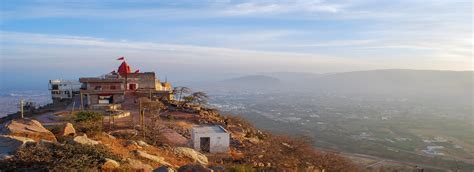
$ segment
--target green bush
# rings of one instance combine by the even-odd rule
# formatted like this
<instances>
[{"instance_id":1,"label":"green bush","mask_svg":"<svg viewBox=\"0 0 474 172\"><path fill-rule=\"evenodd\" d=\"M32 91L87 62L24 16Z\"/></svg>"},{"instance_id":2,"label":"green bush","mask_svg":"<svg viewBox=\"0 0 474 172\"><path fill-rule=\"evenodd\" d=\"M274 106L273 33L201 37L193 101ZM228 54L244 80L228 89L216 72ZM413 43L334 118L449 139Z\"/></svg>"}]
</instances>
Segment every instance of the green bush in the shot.
<instances>
[{"instance_id":1,"label":"green bush","mask_svg":"<svg viewBox=\"0 0 474 172\"><path fill-rule=\"evenodd\" d=\"M80 112L76 113L76 117L75 121L77 122L94 121L101 121L103 118L103 114L96 112L86 111L82 111L84 112Z\"/></svg>"},{"instance_id":2,"label":"green bush","mask_svg":"<svg viewBox=\"0 0 474 172\"><path fill-rule=\"evenodd\" d=\"M94 135L98 133L102 132L102 128L103 116L101 113L86 111L82 112L80 112L76 113L75 121L76 123L77 129L81 132L83 132L89 135Z\"/></svg>"}]
</instances>

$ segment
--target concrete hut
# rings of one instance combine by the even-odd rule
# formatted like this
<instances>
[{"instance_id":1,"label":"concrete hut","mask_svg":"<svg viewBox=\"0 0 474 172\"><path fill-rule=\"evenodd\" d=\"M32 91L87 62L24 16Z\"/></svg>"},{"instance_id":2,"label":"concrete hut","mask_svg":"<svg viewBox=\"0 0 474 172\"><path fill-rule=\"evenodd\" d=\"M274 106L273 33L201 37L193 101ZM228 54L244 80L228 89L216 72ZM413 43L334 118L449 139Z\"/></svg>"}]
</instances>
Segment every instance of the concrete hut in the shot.
<instances>
[{"instance_id":1,"label":"concrete hut","mask_svg":"<svg viewBox=\"0 0 474 172\"><path fill-rule=\"evenodd\" d=\"M205 153L223 153L228 151L229 149L229 133L222 127L218 125L213 125L215 126L197 126L192 128L192 141L194 149Z\"/></svg>"}]
</instances>

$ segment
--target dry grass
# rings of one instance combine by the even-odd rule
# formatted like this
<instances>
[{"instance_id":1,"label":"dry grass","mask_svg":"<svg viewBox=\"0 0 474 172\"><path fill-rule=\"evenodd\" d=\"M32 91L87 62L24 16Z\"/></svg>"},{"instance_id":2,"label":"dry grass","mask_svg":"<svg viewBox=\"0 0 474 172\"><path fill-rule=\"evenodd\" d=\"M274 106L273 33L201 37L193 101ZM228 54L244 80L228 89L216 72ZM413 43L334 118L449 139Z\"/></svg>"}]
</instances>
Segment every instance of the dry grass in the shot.
<instances>
[{"instance_id":1,"label":"dry grass","mask_svg":"<svg viewBox=\"0 0 474 172\"><path fill-rule=\"evenodd\" d=\"M108 158L120 161L120 157L107 150L106 148L99 146L92 146L77 144L63 144L65 145L50 143L52 144L29 144L21 148L15 153L13 158L0 162L0 169L7 171L59 171L71 169L84 170L97 169L100 165L104 163L105 158Z\"/></svg>"}]
</instances>

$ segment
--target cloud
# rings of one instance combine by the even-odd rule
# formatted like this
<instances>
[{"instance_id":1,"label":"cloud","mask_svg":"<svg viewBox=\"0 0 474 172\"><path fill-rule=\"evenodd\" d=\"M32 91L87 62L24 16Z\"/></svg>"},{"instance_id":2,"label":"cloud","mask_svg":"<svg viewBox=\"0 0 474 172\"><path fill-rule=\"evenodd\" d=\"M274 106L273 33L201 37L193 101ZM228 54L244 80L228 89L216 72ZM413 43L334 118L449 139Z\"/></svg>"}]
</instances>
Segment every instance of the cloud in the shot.
<instances>
[{"instance_id":1,"label":"cloud","mask_svg":"<svg viewBox=\"0 0 474 172\"><path fill-rule=\"evenodd\" d=\"M208 67L209 69L216 68L243 70L258 72L279 71L308 71L317 72L343 70L348 67L352 69L366 68L375 65L365 61L340 58L320 55L316 54L294 53L259 51L216 47L174 44L162 44L150 42L116 41L99 38L62 35L53 35L7 32L1 32L3 57L6 63L14 65L25 65L23 61L17 59L23 59L28 60L46 57L62 57L60 58L52 58L67 63L74 61L87 61L91 60L100 61L107 57L112 58L123 55L130 56L134 59L140 61L146 61L146 63L159 63L163 62L172 65L195 65ZM82 60L74 59L78 57Z\"/></svg>"},{"instance_id":2,"label":"cloud","mask_svg":"<svg viewBox=\"0 0 474 172\"><path fill-rule=\"evenodd\" d=\"M9 32L0 32L1 36L2 63L7 66L16 66L28 64L27 61L34 59L51 59L50 63L60 67L73 61L80 64L90 60L105 62L118 56L129 56L133 59L148 64L167 64L171 66L195 66L188 68L204 67L203 71L218 68L235 72L301 71L306 72L328 72L362 70L382 68L444 69L451 70L472 70L472 53L470 47L469 40L465 40L464 45L454 44L456 42L443 44L438 43L414 42L409 43L403 42L392 42L385 40L335 40L310 44L294 45L290 44L282 45L281 49L290 49L294 46L319 47L329 48L333 47L350 47L345 49L346 55L341 55L335 52L329 54L287 52L252 50L211 46L201 46L182 44L169 44L149 42L118 40L112 40L100 38L63 35L55 35ZM417 53L402 51L398 49L413 49L421 52ZM90 64L99 68L101 63ZM43 64L29 63L33 67ZM360 54L359 50L366 50Z\"/></svg>"},{"instance_id":3,"label":"cloud","mask_svg":"<svg viewBox=\"0 0 474 172\"><path fill-rule=\"evenodd\" d=\"M299 47L330 47L349 46L357 46L368 45L368 44L376 42L376 40L367 39L365 40L338 40L326 41L318 43L308 44L300 44L292 45L290 46Z\"/></svg>"},{"instance_id":4,"label":"cloud","mask_svg":"<svg viewBox=\"0 0 474 172\"><path fill-rule=\"evenodd\" d=\"M291 0L289 1L267 1L261 2L257 1L247 2L241 3L227 7L227 8L221 12L226 15L243 15L266 14L276 14L296 12L301 13L301 12L314 13L336 13L342 10L340 5L335 4L331 4L324 2L320 1L308 0Z\"/></svg>"}]
</instances>

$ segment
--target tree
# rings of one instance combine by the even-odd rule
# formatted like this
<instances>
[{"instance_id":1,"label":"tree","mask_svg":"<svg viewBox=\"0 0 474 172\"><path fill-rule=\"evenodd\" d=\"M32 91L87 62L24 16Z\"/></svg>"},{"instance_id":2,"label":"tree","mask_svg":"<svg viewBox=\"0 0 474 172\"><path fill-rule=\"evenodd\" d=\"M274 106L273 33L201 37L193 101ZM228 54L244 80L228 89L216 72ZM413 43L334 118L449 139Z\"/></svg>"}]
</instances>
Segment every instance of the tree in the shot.
<instances>
[{"instance_id":1,"label":"tree","mask_svg":"<svg viewBox=\"0 0 474 172\"><path fill-rule=\"evenodd\" d=\"M204 92L195 92L190 96L194 97L194 102L198 104L199 105L207 104L209 98L207 94Z\"/></svg>"},{"instance_id":2,"label":"tree","mask_svg":"<svg viewBox=\"0 0 474 172\"><path fill-rule=\"evenodd\" d=\"M157 118L158 118L162 111L162 110L166 109L166 107L163 102L159 101L160 100L153 101L145 97L143 97L138 100L141 102L143 108L151 114L152 116L153 121L155 122Z\"/></svg>"},{"instance_id":3,"label":"tree","mask_svg":"<svg viewBox=\"0 0 474 172\"><path fill-rule=\"evenodd\" d=\"M183 95L185 95L191 93L191 89L187 87L174 87L173 90L173 94L178 95L178 100L180 103L183 97Z\"/></svg>"},{"instance_id":4,"label":"tree","mask_svg":"<svg viewBox=\"0 0 474 172\"><path fill-rule=\"evenodd\" d=\"M206 104L208 101L208 95L204 92L195 92L191 94L191 95L183 97L184 101L183 105L185 104L194 103L200 105Z\"/></svg>"}]
</instances>

